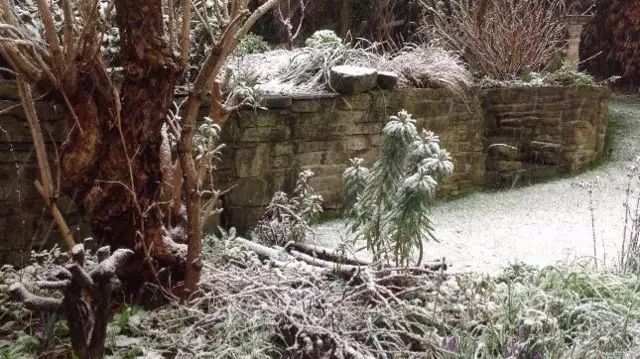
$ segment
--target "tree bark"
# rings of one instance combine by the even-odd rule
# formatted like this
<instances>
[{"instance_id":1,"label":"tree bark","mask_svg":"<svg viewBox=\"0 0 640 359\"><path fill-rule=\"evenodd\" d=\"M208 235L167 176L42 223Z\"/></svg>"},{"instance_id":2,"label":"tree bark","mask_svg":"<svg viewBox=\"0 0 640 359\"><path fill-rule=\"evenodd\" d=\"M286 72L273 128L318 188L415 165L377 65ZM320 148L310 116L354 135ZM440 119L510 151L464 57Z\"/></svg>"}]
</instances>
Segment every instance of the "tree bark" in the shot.
<instances>
[{"instance_id":1,"label":"tree bark","mask_svg":"<svg viewBox=\"0 0 640 359\"><path fill-rule=\"evenodd\" d=\"M186 246L175 243L164 226L161 208L158 204L163 177L161 165L162 127L173 100L175 84L181 72L179 61L172 52L163 25L162 0L115 0L116 20L121 36L120 60L124 71L124 81L120 91L108 91L112 87L100 64L78 64L79 73L76 91L69 97L78 118L79 126L70 120L71 132L62 149L60 165L63 190L67 194L77 191L80 199L79 206L98 239L114 248L128 248L134 250L136 258L131 264L147 263L144 271L139 268L131 268L132 273L142 273L145 281L154 271L152 263L177 268L181 273L186 255Z\"/></svg>"}]
</instances>

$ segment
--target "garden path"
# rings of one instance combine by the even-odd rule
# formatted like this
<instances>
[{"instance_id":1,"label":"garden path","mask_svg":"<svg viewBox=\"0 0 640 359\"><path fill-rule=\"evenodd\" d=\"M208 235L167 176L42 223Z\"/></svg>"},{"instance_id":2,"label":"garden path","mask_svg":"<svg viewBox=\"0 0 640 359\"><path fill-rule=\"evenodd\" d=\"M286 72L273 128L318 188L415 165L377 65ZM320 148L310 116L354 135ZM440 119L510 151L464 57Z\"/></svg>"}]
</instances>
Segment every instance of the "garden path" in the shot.
<instances>
[{"instance_id":1,"label":"garden path","mask_svg":"<svg viewBox=\"0 0 640 359\"><path fill-rule=\"evenodd\" d=\"M595 256L600 263L614 264L617 260L623 236L625 191L627 187L629 168L640 153L640 99L615 95L611 102L609 128L611 135L610 156L606 163L594 169L572 177L555 179L547 182L526 187L490 193L475 193L459 199L438 204L433 208L432 217L440 243L427 243L425 257L431 259L444 257L452 264L451 271L476 271L494 273L510 263L521 262L539 266L571 261L586 257L594 258L594 231L595 235ZM336 246L346 233L343 220L335 220L314 226L313 240L317 245ZM592 186L593 214L594 220L592 225L589 190L585 185ZM365 258L371 254L359 254Z\"/></svg>"}]
</instances>

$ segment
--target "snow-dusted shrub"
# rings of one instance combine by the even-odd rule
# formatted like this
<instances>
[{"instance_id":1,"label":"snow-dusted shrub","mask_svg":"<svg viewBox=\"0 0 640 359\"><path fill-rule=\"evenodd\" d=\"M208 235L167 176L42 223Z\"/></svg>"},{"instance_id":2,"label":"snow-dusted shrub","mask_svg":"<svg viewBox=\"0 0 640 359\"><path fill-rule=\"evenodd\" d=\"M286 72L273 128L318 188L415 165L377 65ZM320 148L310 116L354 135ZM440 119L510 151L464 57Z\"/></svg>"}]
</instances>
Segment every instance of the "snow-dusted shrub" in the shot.
<instances>
[{"instance_id":1,"label":"snow-dusted shrub","mask_svg":"<svg viewBox=\"0 0 640 359\"><path fill-rule=\"evenodd\" d=\"M334 31L330 30L321 30L317 31L305 41L305 46L313 48L317 48L325 46L335 47L339 47L343 45L343 41Z\"/></svg>"},{"instance_id":2,"label":"snow-dusted shrub","mask_svg":"<svg viewBox=\"0 0 640 359\"><path fill-rule=\"evenodd\" d=\"M117 57L120 39L118 28L114 26L115 20L115 11L109 6L110 0L98 0L96 5L99 14L100 24L103 32L101 50L105 59L110 65L117 66ZM35 0L15 0L13 9L17 18L25 29L36 39L44 41L44 28ZM53 1L49 3L49 8L53 16L54 24L54 28L62 29L64 18L62 10L57 1ZM84 18L77 7L74 7L74 16L78 19ZM58 34L61 41L62 31L60 30Z\"/></svg>"},{"instance_id":3,"label":"snow-dusted shrub","mask_svg":"<svg viewBox=\"0 0 640 359\"><path fill-rule=\"evenodd\" d=\"M448 88L458 92L472 85L472 78L470 73L460 59L456 57L453 53L438 47L424 46L407 46L389 59L381 60L378 66L379 69L396 72L400 77L400 82L406 86L422 88Z\"/></svg>"},{"instance_id":4,"label":"snow-dusted shrub","mask_svg":"<svg viewBox=\"0 0 640 359\"><path fill-rule=\"evenodd\" d=\"M375 259L402 265L408 265L415 250L419 252L418 264L423 260L423 240L435 240L432 224L427 214L434 197L437 184L453 170L450 154L439 146L439 139L434 133L424 130L419 134L416 128L415 121L407 111L401 111L396 116L392 116L384 129L379 157L370 171L362 167L360 159L352 159L352 165L343 173L345 202L350 206L351 215L349 223L350 229L356 233L356 237L365 239L369 250L373 251Z\"/></svg>"},{"instance_id":5,"label":"snow-dusted shrub","mask_svg":"<svg viewBox=\"0 0 640 359\"><path fill-rule=\"evenodd\" d=\"M493 79L504 80L516 78L523 70L538 70L548 65L552 58L563 49L565 42L565 26L561 18L568 11L563 1L533 0L501 0L481 1L459 0L423 0L422 4L426 13L422 31L429 40L442 40L453 49L460 52L468 64L482 76L487 76Z\"/></svg>"},{"instance_id":6,"label":"snow-dusted shrub","mask_svg":"<svg viewBox=\"0 0 640 359\"><path fill-rule=\"evenodd\" d=\"M306 170L300 173L292 198L289 198L286 193L279 191L275 193L266 209L263 219L259 222L256 228L256 233L261 240L272 245L283 246L291 241L298 242L303 241L310 230L309 222L322 212L322 196L316 193L314 189L309 185L309 180L314 174L310 170Z\"/></svg>"},{"instance_id":7,"label":"snow-dusted shrub","mask_svg":"<svg viewBox=\"0 0 640 359\"><path fill-rule=\"evenodd\" d=\"M278 76L280 82L309 89L326 89L328 85L329 72L332 67L342 65L372 66L380 58L369 49L361 44L352 44L341 39L332 30L322 30L313 34L306 42L306 46L299 50Z\"/></svg>"},{"instance_id":8,"label":"snow-dusted shrub","mask_svg":"<svg viewBox=\"0 0 640 359\"><path fill-rule=\"evenodd\" d=\"M268 43L260 36L253 34L248 34L245 38L240 41L237 48L235 53L238 55L265 53L271 49Z\"/></svg>"}]
</instances>

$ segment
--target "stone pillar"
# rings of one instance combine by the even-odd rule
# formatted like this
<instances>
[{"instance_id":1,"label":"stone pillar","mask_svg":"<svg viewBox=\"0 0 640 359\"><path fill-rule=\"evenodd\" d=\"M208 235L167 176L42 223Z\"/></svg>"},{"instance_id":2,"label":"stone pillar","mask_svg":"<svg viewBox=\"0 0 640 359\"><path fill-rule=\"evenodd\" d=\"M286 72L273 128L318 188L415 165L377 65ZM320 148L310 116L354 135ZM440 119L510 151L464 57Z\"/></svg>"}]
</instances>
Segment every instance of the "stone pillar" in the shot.
<instances>
[{"instance_id":1,"label":"stone pillar","mask_svg":"<svg viewBox=\"0 0 640 359\"><path fill-rule=\"evenodd\" d=\"M579 56L579 48L581 35L584 25L593 17L588 15L570 15L563 18L568 30L569 35L568 42L567 57L568 63L573 69L577 70L580 59Z\"/></svg>"}]
</instances>

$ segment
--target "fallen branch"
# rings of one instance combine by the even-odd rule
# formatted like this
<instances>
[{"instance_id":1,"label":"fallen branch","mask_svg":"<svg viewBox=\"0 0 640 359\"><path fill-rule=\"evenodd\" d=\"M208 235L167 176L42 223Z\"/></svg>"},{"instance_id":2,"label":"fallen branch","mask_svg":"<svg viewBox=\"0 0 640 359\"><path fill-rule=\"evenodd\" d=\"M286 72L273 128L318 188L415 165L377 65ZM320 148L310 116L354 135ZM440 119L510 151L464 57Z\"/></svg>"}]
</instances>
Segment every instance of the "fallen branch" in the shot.
<instances>
[{"instance_id":1,"label":"fallen branch","mask_svg":"<svg viewBox=\"0 0 640 359\"><path fill-rule=\"evenodd\" d=\"M292 247L301 252L324 260L341 263L354 265L361 266L368 266L372 265L372 262L358 258L354 256L350 256L346 253L341 253L335 250L319 246L307 243L293 243Z\"/></svg>"}]
</instances>

